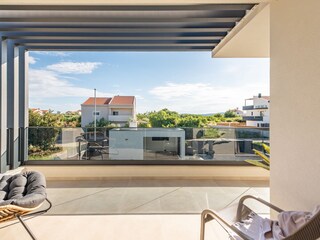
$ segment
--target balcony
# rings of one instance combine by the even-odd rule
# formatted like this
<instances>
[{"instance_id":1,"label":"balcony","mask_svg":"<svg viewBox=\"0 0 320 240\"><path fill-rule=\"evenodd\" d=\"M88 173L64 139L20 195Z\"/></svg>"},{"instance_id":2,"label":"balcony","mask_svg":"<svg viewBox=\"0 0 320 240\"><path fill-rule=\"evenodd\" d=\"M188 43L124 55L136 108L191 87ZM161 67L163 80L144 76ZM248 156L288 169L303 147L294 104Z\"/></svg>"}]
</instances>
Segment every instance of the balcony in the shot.
<instances>
[{"instance_id":1,"label":"balcony","mask_svg":"<svg viewBox=\"0 0 320 240\"><path fill-rule=\"evenodd\" d=\"M268 109L268 106L264 105L260 105L256 106L252 105L247 105L249 106L243 106L242 109L245 110L255 110L264 109Z\"/></svg>"},{"instance_id":2,"label":"balcony","mask_svg":"<svg viewBox=\"0 0 320 240\"><path fill-rule=\"evenodd\" d=\"M263 116L243 116L243 120L250 121L263 121Z\"/></svg>"},{"instance_id":3,"label":"balcony","mask_svg":"<svg viewBox=\"0 0 320 240\"><path fill-rule=\"evenodd\" d=\"M245 110L250 110L254 109L254 106L253 105L249 105L247 106L243 106L242 109Z\"/></svg>"},{"instance_id":4,"label":"balcony","mask_svg":"<svg viewBox=\"0 0 320 240\"><path fill-rule=\"evenodd\" d=\"M148 162L160 164L229 164L245 164L244 160L248 158L258 159L253 153L252 148L262 150L261 145L262 142L269 143L269 130L265 129L261 130L253 128L237 128L223 127L201 128L98 128L63 128L41 127L30 127L28 130L28 150L29 154L26 164L33 164L52 163L53 165L64 162L77 164L87 162L91 164L96 163L116 164L127 163L144 164Z\"/></svg>"},{"instance_id":5,"label":"balcony","mask_svg":"<svg viewBox=\"0 0 320 240\"><path fill-rule=\"evenodd\" d=\"M109 121L114 122L128 122L130 118L134 117L131 115L109 115Z\"/></svg>"},{"instance_id":6,"label":"balcony","mask_svg":"<svg viewBox=\"0 0 320 240\"><path fill-rule=\"evenodd\" d=\"M199 239L200 229L200 214L203 209L208 208L218 210L238 201L240 197L246 194L252 194L257 195L264 199L269 200L269 186L267 181L249 181L241 180L233 181L227 180L199 179L195 180L177 179L166 180L162 179L124 179L112 180L80 180L74 181L48 180L48 197L53 203L52 209L45 215L34 217L27 220L28 225L39 239L53 240L58 239L112 239L123 240L132 239L147 240L151 239L164 240L172 240L181 239L190 240ZM0 228L1 240L22 239L30 239L21 225L10 222ZM209 222L206 234L206 239L213 239L222 240L229 238L217 223ZM268 209L255 206L256 211L263 216L269 216ZM59 177L59 170L55 174Z\"/></svg>"}]
</instances>

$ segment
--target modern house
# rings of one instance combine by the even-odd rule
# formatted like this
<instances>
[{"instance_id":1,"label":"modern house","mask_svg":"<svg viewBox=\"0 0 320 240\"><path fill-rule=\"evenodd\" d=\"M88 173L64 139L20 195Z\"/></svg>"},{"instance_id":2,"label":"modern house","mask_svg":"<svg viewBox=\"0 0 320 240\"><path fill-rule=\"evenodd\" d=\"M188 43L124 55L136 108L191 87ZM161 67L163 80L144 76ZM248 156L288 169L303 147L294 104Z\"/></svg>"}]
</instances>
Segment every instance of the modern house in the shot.
<instances>
[{"instance_id":1,"label":"modern house","mask_svg":"<svg viewBox=\"0 0 320 240\"><path fill-rule=\"evenodd\" d=\"M109 147L109 158L115 160L148 160L149 155L153 159L184 159L185 155L185 130L178 128L118 128L110 130L109 137L110 142Z\"/></svg>"},{"instance_id":2,"label":"modern house","mask_svg":"<svg viewBox=\"0 0 320 240\"><path fill-rule=\"evenodd\" d=\"M245 106L243 106L244 113L243 118L246 122L247 127L248 126L255 127L269 127L270 123L269 111L270 97L268 96L263 96L259 93L258 96L253 96L253 98L245 99Z\"/></svg>"},{"instance_id":3,"label":"modern house","mask_svg":"<svg viewBox=\"0 0 320 240\"><path fill-rule=\"evenodd\" d=\"M88 98L81 106L81 112L82 116L81 121L81 125L83 128L94 121L94 114L96 114L97 120L104 118L105 120L123 127L130 120L134 120L136 117L136 100L134 96L115 96L110 98L98 97L96 99L92 97ZM94 111L96 102L96 112Z\"/></svg>"},{"instance_id":4,"label":"modern house","mask_svg":"<svg viewBox=\"0 0 320 240\"><path fill-rule=\"evenodd\" d=\"M0 0L0 23L1 27L0 50L1 65L0 84L0 172L6 174L10 171L35 170L42 172L48 181L48 196L54 206L48 214L29 218L27 223L39 238L48 240L59 239L140 239L182 239L187 240L200 239L200 212L206 208L218 210L237 202L240 196L247 194L257 195L283 209L310 211L320 203L319 121L320 117L320 61L319 0L155 0L151 1L139 0L73 0L68 1L46 0ZM28 159L28 134L30 130L28 124L29 92L28 55L30 51L205 51L214 58L270 58L270 97L272 101L270 109L270 141L272 156L270 172L241 162L192 161L133 161L129 160L101 161L81 160L65 161ZM0 230L1 240L29 239L27 234L19 224L3 224ZM207 239L229 239L224 230L210 221L211 226L207 228ZM274 214L266 208L265 215Z\"/></svg>"}]
</instances>

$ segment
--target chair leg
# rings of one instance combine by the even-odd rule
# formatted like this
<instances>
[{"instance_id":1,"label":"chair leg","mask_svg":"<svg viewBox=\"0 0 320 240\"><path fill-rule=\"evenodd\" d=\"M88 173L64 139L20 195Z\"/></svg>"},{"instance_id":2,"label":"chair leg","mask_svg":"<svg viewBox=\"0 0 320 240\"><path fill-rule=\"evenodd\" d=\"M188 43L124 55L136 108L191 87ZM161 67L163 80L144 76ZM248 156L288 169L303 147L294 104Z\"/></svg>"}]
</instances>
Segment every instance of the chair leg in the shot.
<instances>
[{"instance_id":1,"label":"chair leg","mask_svg":"<svg viewBox=\"0 0 320 240\"><path fill-rule=\"evenodd\" d=\"M204 240L205 234L205 225L206 221L205 220L205 216L202 215L201 218L201 223L200 236L200 240Z\"/></svg>"},{"instance_id":2,"label":"chair leg","mask_svg":"<svg viewBox=\"0 0 320 240\"><path fill-rule=\"evenodd\" d=\"M36 240L36 237L35 237L30 229L23 220L21 216L20 215L16 215L16 216L25 229L33 240Z\"/></svg>"}]
</instances>

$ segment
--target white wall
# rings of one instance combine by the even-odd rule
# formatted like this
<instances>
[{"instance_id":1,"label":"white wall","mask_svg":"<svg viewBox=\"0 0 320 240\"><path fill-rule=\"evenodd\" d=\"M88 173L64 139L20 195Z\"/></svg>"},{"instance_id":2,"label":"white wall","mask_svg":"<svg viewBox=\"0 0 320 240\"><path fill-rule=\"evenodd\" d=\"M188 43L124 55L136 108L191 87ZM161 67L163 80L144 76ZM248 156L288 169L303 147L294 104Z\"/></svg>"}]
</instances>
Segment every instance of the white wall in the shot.
<instances>
[{"instance_id":1,"label":"white wall","mask_svg":"<svg viewBox=\"0 0 320 240\"><path fill-rule=\"evenodd\" d=\"M89 124L89 123L94 121L94 117L93 114L94 110L94 106L88 105L90 106L83 106L82 104L81 109L81 126L84 127ZM97 120L104 118L107 120L108 120L109 113L109 109L108 106L96 106L97 113L98 112L100 112L100 114L101 115L97 116Z\"/></svg>"},{"instance_id":2,"label":"white wall","mask_svg":"<svg viewBox=\"0 0 320 240\"><path fill-rule=\"evenodd\" d=\"M320 0L279 0L271 2L271 104L270 108L271 126L271 157L272 161L271 170L271 201L286 209L304 209L309 210L315 205L320 203L320 154L319 150L320 144L319 138L320 134L320 32L319 24L320 20Z\"/></svg>"},{"instance_id":3,"label":"white wall","mask_svg":"<svg viewBox=\"0 0 320 240\"><path fill-rule=\"evenodd\" d=\"M129 115L133 116L133 109L131 108L116 108L112 107L110 110L112 116L113 111L118 111L118 114L121 115Z\"/></svg>"}]
</instances>

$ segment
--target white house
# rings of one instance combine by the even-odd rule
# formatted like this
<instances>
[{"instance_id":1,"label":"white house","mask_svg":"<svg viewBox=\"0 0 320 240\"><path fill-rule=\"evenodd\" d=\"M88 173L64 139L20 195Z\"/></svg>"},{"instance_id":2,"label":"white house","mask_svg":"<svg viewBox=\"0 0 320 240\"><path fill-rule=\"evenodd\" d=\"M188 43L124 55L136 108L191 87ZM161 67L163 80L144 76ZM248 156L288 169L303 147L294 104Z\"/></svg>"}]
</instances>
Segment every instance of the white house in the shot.
<instances>
[{"instance_id":1,"label":"white house","mask_svg":"<svg viewBox=\"0 0 320 240\"><path fill-rule=\"evenodd\" d=\"M162 154L171 154L172 156L176 156L180 159L185 159L185 130L178 128L118 128L116 129L111 129L109 133L109 138L110 142L109 147L109 156L111 160L143 160L145 159L144 155L149 152L152 152Z\"/></svg>"},{"instance_id":2,"label":"white house","mask_svg":"<svg viewBox=\"0 0 320 240\"><path fill-rule=\"evenodd\" d=\"M95 106L95 98L91 97L86 100L81 106L81 111L82 115L81 120L81 126L84 127L90 123L94 121L94 115L95 113L98 121L102 118L112 123L118 124L123 127L129 120L136 120L136 101L135 96L115 96L111 98L105 97L96 97L96 113L94 112Z\"/></svg>"},{"instance_id":3,"label":"white house","mask_svg":"<svg viewBox=\"0 0 320 240\"><path fill-rule=\"evenodd\" d=\"M233 109L230 110L233 112L234 112L236 116L242 117L244 113L243 112L243 111L237 108Z\"/></svg>"},{"instance_id":4,"label":"white house","mask_svg":"<svg viewBox=\"0 0 320 240\"><path fill-rule=\"evenodd\" d=\"M245 99L245 106L243 106L244 113L243 118L246 122L247 127L248 126L257 127L269 127L269 122L270 124L269 117L269 111L270 97L268 96L263 96L260 94L257 96L253 96L253 98ZM249 104L248 106L248 102L250 102Z\"/></svg>"}]
</instances>

